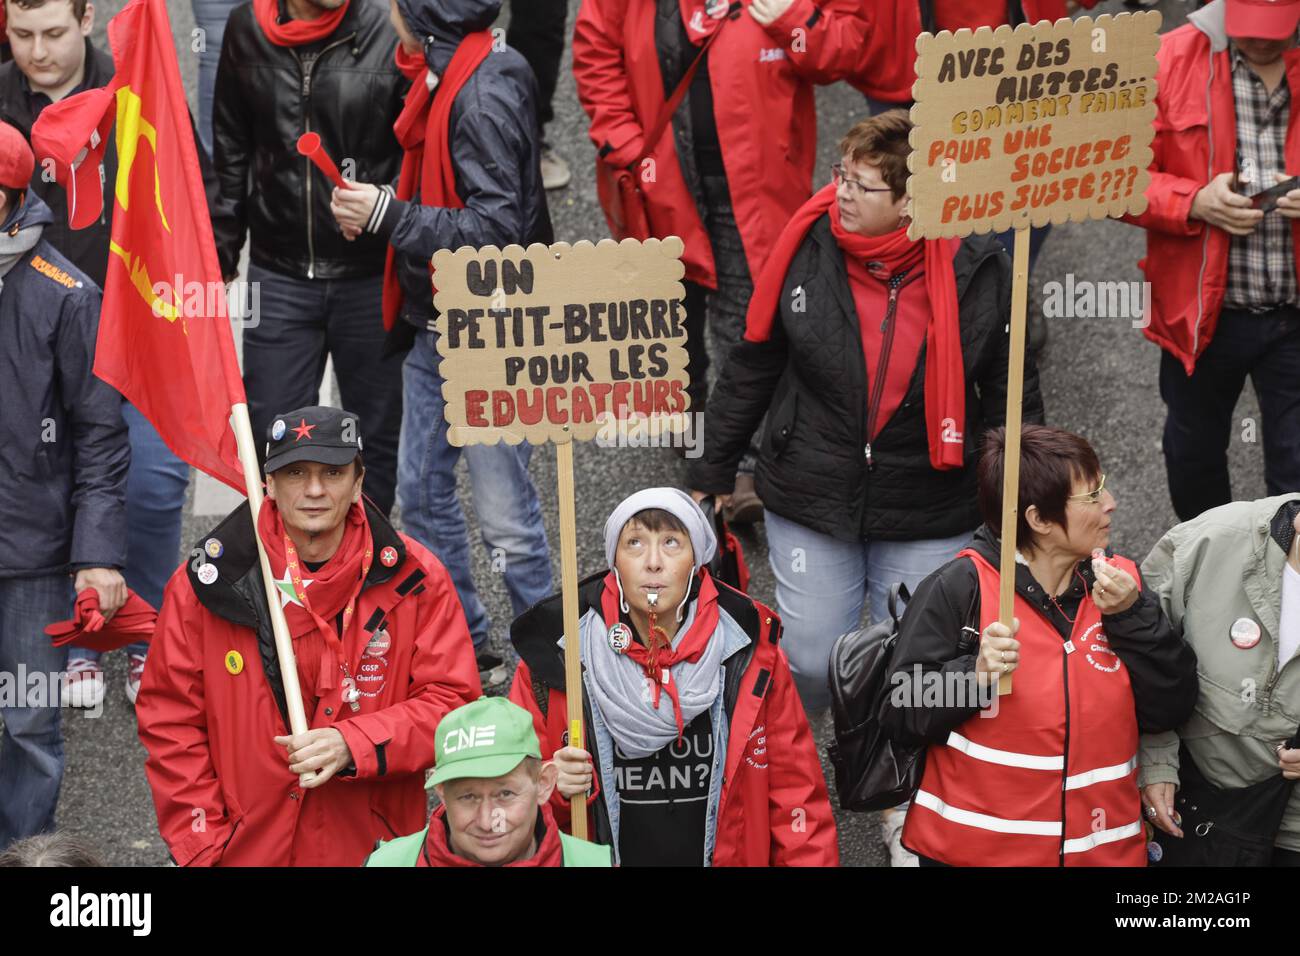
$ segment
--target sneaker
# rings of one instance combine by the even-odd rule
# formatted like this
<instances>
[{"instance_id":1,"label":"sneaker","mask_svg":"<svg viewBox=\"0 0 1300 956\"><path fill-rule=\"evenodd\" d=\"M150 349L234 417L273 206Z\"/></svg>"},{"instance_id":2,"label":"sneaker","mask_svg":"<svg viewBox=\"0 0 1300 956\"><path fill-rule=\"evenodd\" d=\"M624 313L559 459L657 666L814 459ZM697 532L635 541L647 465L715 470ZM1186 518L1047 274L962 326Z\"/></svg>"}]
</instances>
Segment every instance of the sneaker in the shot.
<instances>
[{"instance_id":1,"label":"sneaker","mask_svg":"<svg viewBox=\"0 0 1300 956\"><path fill-rule=\"evenodd\" d=\"M95 709L102 703L105 695L105 681L103 672L98 662L88 659L79 657L69 659L67 670L62 679L60 694L61 706Z\"/></svg>"},{"instance_id":2,"label":"sneaker","mask_svg":"<svg viewBox=\"0 0 1300 956\"><path fill-rule=\"evenodd\" d=\"M881 812L881 829L882 841L888 849L891 867L919 867L919 858L901 845L901 834L906 816L906 810L892 809Z\"/></svg>"},{"instance_id":3,"label":"sneaker","mask_svg":"<svg viewBox=\"0 0 1300 956\"><path fill-rule=\"evenodd\" d=\"M146 658L144 654L129 653L129 667L127 681L125 687L126 695L129 702L134 705L137 699L145 666Z\"/></svg>"},{"instance_id":4,"label":"sneaker","mask_svg":"<svg viewBox=\"0 0 1300 956\"><path fill-rule=\"evenodd\" d=\"M565 188L571 181L571 173L567 162L561 157L548 145L543 145L540 154L540 166L543 186L547 190L555 190Z\"/></svg>"},{"instance_id":5,"label":"sneaker","mask_svg":"<svg viewBox=\"0 0 1300 956\"><path fill-rule=\"evenodd\" d=\"M504 683L509 677L509 669L505 661L499 656L485 650L476 652L476 659L482 686L485 690Z\"/></svg>"}]
</instances>

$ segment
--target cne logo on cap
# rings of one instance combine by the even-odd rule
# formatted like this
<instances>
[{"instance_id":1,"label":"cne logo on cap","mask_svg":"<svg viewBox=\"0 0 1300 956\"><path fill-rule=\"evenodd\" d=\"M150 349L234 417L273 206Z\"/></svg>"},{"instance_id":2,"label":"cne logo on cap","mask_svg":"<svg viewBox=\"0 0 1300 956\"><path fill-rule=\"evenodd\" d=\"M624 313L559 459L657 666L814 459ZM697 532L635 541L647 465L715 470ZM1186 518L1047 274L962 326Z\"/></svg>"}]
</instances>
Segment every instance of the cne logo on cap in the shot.
<instances>
[{"instance_id":1,"label":"cne logo on cap","mask_svg":"<svg viewBox=\"0 0 1300 956\"><path fill-rule=\"evenodd\" d=\"M460 750L482 746L492 746L495 742L495 734L496 726L495 724L480 727L456 728L448 731L444 739L444 756Z\"/></svg>"}]
</instances>

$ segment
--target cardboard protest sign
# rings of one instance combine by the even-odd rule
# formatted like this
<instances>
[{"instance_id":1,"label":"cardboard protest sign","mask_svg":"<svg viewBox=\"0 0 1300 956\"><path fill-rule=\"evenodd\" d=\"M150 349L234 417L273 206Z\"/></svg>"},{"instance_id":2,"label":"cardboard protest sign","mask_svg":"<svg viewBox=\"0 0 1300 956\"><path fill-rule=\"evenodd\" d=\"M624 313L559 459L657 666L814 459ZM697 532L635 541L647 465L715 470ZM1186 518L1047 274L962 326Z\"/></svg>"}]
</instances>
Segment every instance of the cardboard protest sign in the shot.
<instances>
[{"instance_id":1,"label":"cardboard protest sign","mask_svg":"<svg viewBox=\"0 0 1300 956\"><path fill-rule=\"evenodd\" d=\"M587 440L614 421L639 420L673 432L686 428L686 320L680 238L543 244L441 250L433 256L434 305L443 316L439 343L449 441L452 445Z\"/></svg>"},{"instance_id":2,"label":"cardboard protest sign","mask_svg":"<svg viewBox=\"0 0 1300 956\"><path fill-rule=\"evenodd\" d=\"M1145 12L1008 27L918 36L908 187L912 219L911 238L963 237L971 234L1143 212L1154 129L1159 12Z\"/></svg>"}]
</instances>

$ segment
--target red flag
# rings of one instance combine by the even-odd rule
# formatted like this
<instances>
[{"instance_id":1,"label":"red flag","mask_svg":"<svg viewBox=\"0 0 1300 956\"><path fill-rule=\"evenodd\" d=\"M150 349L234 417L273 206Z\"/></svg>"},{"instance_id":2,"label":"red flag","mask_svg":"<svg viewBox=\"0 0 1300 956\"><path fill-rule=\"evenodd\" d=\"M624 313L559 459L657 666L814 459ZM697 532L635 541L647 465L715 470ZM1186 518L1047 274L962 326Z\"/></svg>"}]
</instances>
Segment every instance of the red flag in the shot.
<instances>
[{"instance_id":1,"label":"red flag","mask_svg":"<svg viewBox=\"0 0 1300 956\"><path fill-rule=\"evenodd\" d=\"M110 252L93 372L118 390L153 423L168 446L189 463L245 494L245 483L229 418L232 405L245 402L198 159L164 0L133 0L109 23L108 34L117 73L105 90L89 90L45 108L32 129L33 148L40 163L52 158L56 177L77 198L69 213L81 223L98 216L101 206L97 169L111 117L118 153Z\"/></svg>"}]
</instances>

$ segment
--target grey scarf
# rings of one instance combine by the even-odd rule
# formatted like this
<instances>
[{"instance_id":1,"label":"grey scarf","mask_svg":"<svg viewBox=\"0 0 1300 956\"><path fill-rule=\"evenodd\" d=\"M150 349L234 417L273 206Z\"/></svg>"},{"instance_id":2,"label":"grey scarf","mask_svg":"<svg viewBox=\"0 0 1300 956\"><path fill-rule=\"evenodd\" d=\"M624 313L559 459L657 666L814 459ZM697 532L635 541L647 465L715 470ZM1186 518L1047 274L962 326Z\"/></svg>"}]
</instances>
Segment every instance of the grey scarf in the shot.
<instances>
[{"instance_id":1,"label":"grey scarf","mask_svg":"<svg viewBox=\"0 0 1300 956\"><path fill-rule=\"evenodd\" d=\"M672 702L666 693L661 693L658 710L654 708L650 682L641 667L627 656L616 652L608 641L608 629L600 612L592 610L581 622L581 656L588 673L591 701L621 750L635 760L657 752L676 738L678 734ZM711 706L722 688L721 665L724 641L721 619L699 660L694 663L682 660L671 667L669 679L676 682L684 726ZM674 648L686 634L694 620L697 603L693 602L673 641Z\"/></svg>"}]
</instances>

